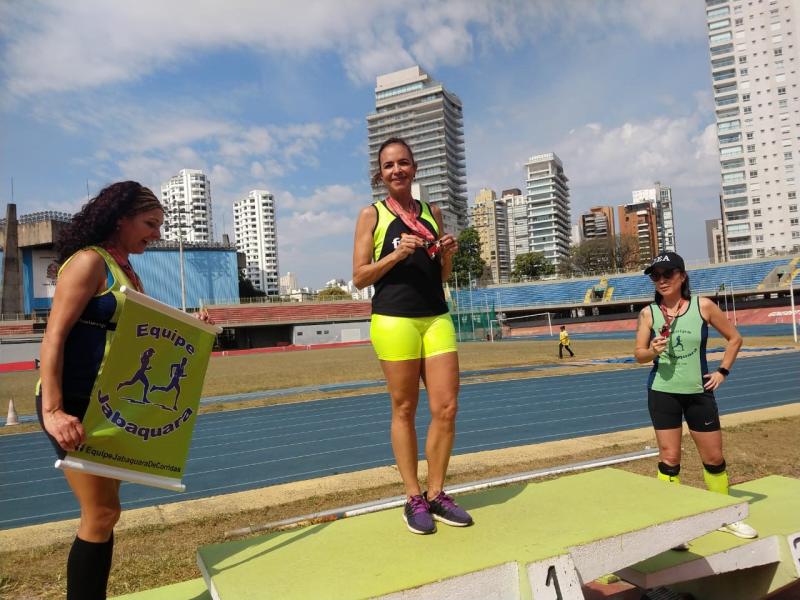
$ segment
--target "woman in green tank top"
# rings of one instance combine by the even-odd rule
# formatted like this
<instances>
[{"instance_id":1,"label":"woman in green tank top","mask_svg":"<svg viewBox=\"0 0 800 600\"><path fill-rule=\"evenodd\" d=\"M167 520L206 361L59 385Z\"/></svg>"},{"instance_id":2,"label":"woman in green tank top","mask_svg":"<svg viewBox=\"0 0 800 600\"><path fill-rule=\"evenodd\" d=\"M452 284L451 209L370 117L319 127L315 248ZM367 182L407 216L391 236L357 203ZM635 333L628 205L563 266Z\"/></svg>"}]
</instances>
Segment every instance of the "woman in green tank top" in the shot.
<instances>
[{"instance_id":1,"label":"woman in green tank top","mask_svg":"<svg viewBox=\"0 0 800 600\"><path fill-rule=\"evenodd\" d=\"M709 490L728 494L728 478L723 451L719 415L714 392L727 378L742 344L742 337L713 301L704 297L692 296L683 259L674 252L664 252L657 256L645 272L655 284L655 301L640 312L636 340L635 359L640 363L654 362L648 381L648 405L659 448L658 478L673 483L680 483L682 423L685 419L704 466L704 479ZM706 344L709 323L727 340L726 350L717 371L709 372L706 360ZM755 538L758 532L742 521L726 525L722 530L744 538ZM685 544L675 549L689 549Z\"/></svg>"},{"instance_id":2,"label":"woman in green tank top","mask_svg":"<svg viewBox=\"0 0 800 600\"><path fill-rule=\"evenodd\" d=\"M160 239L160 228L164 219L164 210L152 191L136 182L126 181L110 185L84 206L60 235L56 245L62 264L44 337L41 346L41 381L37 393L37 409L42 427L60 456L85 443L85 432L81 421L87 405L92 383L107 348L106 337L112 335L119 305L115 299L121 283L142 290L141 282L128 262L129 253L142 254L150 242ZM81 515L77 534L67 560L67 600L104 600L113 554L113 529L120 515L119 480L67 469L64 475L80 505Z\"/></svg>"}]
</instances>

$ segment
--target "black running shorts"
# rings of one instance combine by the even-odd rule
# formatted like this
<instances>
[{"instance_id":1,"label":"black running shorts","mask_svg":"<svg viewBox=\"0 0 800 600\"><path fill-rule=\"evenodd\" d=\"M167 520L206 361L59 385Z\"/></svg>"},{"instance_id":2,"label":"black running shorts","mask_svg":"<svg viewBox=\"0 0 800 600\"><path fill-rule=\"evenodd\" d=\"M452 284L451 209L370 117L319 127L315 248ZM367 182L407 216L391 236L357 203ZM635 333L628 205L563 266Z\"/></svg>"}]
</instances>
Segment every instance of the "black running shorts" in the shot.
<instances>
[{"instance_id":1,"label":"black running shorts","mask_svg":"<svg viewBox=\"0 0 800 600\"><path fill-rule=\"evenodd\" d=\"M658 430L680 428L682 424L682 417L685 419L690 430L700 432L709 432L721 430L718 409L713 392L709 391L693 394L681 394L664 392L650 389L648 393L648 405L651 418L654 428Z\"/></svg>"},{"instance_id":2,"label":"black running shorts","mask_svg":"<svg viewBox=\"0 0 800 600\"><path fill-rule=\"evenodd\" d=\"M77 417L82 421L85 415L89 402L89 398L66 395L63 399L63 409L65 413ZM60 446L54 437L45 430L43 420L42 401L41 390L36 396L36 407L38 419L44 433L45 433L54 449L58 458L62 460L66 457L67 452Z\"/></svg>"}]
</instances>

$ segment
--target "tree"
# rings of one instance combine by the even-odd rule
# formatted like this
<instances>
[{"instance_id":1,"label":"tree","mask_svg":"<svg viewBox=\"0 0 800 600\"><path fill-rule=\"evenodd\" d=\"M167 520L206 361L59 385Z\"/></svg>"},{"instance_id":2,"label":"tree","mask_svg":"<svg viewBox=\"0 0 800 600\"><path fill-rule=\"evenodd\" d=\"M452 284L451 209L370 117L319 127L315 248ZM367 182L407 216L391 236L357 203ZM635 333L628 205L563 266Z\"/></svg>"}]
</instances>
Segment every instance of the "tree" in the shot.
<instances>
[{"instance_id":1,"label":"tree","mask_svg":"<svg viewBox=\"0 0 800 600\"><path fill-rule=\"evenodd\" d=\"M251 281L240 272L238 278L239 296L240 300L246 298L263 297L267 295L266 293L256 288Z\"/></svg>"},{"instance_id":2,"label":"tree","mask_svg":"<svg viewBox=\"0 0 800 600\"><path fill-rule=\"evenodd\" d=\"M337 300L346 298L350 299L351 295L347 292L338 287L329 287L319 291L316 297L320 300Z\"/></svg>"},{"instance_id":3,"label":"tree","mask_svg":"<svg viewBox=\"0 0 800 600\"><path fill-rule=\"evenodd\" d=\"M555 274L555 267L545 257L543 253L539 252L531 252L522 254L516 256L512 273L513 280L520 281L540 278L544 276Z\"/></svg>"},{"instance_id":4,"label":"tree","mask_svg":"<svg viewBox=\"0 0 800 600\"><path fill-rule=\"evenodd\" d=\"M640 251L637 237L629 234L617 236L616 242L615 265L616 269L620 271L626 271L637 270L640 265Z\"/></svg>"},{"instance_id":5,"label":"tree","mask_svg":"<svg viewBox=\"0 0 800 600\"><path fill-rule=\"evenodd\" d=\"M480 238L478 232L475 228L469 227L462 231L458 238L459 249L453 257L453 268L449 282L454 285L457 280L460 286L469 285L470 281L479 279L484 272L485 264L480 255Z\"/></svg>"},{"instance_id":6,"label":"tree","mask_svg":"<svg viewBox=\"0 0 800 600\"><path fill-rule=\"evenodd\" d=\"M639 249L637 237L630 235L617 236L613 239L607 238L589 239L570 247L570 255L559 263L559 273L564 276L586 276L599 275L621 271L636 270L639 266Z\"/></svg>"}]
</instances>

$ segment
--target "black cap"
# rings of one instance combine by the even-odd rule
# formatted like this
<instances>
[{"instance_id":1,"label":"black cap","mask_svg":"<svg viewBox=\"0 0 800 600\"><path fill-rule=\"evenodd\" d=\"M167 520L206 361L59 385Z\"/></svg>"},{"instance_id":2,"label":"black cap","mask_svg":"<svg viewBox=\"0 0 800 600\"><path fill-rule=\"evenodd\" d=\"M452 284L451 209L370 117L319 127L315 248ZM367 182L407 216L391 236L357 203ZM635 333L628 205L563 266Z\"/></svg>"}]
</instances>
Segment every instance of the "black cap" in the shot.
<instances>
[{"instance_id":1,"label":"black cap","mask_svg":"<svg viewBox=\"0 0 800 600\"><path fill-rule=\"evenodd\" d=\"M685 265L681 256L673 252L663 252L654 258L650 266L647 267L644 271L645 275L649 274L654 268L659 267L666 269L678 269L685 272Z\"/></svg>"}]
</instances>

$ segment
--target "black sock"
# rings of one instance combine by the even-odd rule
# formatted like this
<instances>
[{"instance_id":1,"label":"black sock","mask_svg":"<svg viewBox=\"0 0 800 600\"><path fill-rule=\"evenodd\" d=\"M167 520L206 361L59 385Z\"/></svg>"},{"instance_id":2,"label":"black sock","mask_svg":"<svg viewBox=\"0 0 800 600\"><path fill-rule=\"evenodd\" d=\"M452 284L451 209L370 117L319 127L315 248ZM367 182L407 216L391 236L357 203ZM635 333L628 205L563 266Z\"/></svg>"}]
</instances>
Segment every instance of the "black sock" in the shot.
<instances>
[{"instance_id":1,"label":"black sock","mask_svg":"<svg viewBox=\"0 0 800 600\"><path fill-rule=\"evenodd\" d=\"M107 584L112 561L114 540L113 533L107 542L96 543L83 540L76 536L68 557L67 566L67 600L105 600Z\"/></svg>"}]
</instances>

